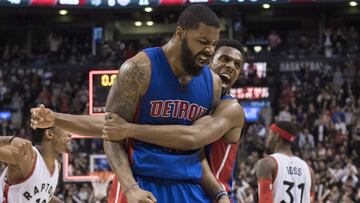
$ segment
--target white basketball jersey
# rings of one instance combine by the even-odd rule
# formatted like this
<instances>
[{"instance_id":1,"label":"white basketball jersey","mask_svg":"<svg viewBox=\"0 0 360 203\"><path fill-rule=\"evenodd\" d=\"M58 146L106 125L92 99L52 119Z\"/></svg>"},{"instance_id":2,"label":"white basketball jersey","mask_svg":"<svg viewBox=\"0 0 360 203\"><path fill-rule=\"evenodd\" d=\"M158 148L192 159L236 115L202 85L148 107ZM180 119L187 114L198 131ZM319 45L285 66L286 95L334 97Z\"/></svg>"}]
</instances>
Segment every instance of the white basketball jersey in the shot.
<instances>
[{"instance_id":1,"label":"white basketball jersey","mask_svg":"<svg viewBox=\"0 0 360 203\"><path fill-rule=\"evenodd\" d=\"M0 203L7 198L7 203L48 203L51 199L56 188L58 182L59 172L59 164L55 159L55 167L53 172L51 175L41 155L37 149L34 146L33 148L37 155L35 163L34 168L31 175L25 180L17 184L9 185L7 195L7 197L4 196L4 192L6 183L6 177L8 168L5 169L0 178L0 199Z\"/></svg>"},{"instance_id":2,"label":"white basketball jersey","mask_svg":"<svg viewBox=\"0 0 360 203\"><path fill-rule=\"evenodd\" d=\"M271 155L277 162L277 174L272 188L273 192L274 203L310 203L310 199L311 177L310 170L306 162L295 156L290 156L280 153L276 153Z\"/></svg>"}]
</instances>

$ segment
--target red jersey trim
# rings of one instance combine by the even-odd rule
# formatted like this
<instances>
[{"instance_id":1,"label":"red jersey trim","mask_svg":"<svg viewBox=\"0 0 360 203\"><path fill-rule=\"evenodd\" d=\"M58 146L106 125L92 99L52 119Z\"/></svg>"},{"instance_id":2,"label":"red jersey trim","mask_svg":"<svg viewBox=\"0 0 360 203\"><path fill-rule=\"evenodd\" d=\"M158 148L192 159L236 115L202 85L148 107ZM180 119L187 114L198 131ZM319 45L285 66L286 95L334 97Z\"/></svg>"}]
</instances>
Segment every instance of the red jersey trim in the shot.
<instances>
[{"instance_id":1,"label":"red jersey trim","mask_svg":"<svg viewBox=\"0 0 360 203\"><path fill-rule=\"evenodd\" d=\"M35 169L36 164L37 160L38 156L37 158L38 155L36 154L33 164L31 172L28 176L24 177L19 180L14 182L15 183L5 183L8 184L9 187L12 186L23 183L24 182L30 178L32 176Z\"/></svg>"}]
</instances>

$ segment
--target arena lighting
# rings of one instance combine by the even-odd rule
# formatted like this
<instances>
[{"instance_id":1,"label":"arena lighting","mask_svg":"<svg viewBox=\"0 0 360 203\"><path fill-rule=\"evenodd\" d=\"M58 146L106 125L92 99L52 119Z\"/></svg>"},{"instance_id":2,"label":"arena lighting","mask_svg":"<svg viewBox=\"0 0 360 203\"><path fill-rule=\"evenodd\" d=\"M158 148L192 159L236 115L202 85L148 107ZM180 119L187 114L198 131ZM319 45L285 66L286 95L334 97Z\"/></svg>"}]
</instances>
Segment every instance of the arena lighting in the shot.
<instances>
[{"instance_id":1,"label":"arena lighting","mask_svg":"<svg viewBox=\"0 0 360 203\"><path fill-rule=\"evenodd\" d=\"M359 4L355 1L350 1L349 4L351 7L354 7L358 5Z\"/></svg>"},{"instance_id":2,"label":"arena lighting","mask_svg":"<svg viewBox=\"0 0 360 203\"><path fill-rule=\"evenodd\" d=\"M152 21L147 21L146 24L148 26L153 26L154 24L154 22Z\"/></svg>"},{"instance_id":3,"label":"arena lighting","mask_svg":"<svg viewBox=\"0 0 360 203\"><path fill-rule=\"evenodd\" d=\"M153 11L154 10L150 7L145 7L144 10L145 12L149 12L148 13Z\"/></svg>"},{"instance_id":4,"label":"arena lighting","mask_svg":"<svg viewBox=\"0 0 360 203\"><path fill-rule=\"evenodd\" d=\"M62 15L67 15L68 13L68 11L63 9L59 11L59 14Z\"/></svg>"},{"instance_id":5,"label":"arena lighting","mask_svg":"<svg viewBox=\"0 0 360 203\"><path fill-rule=\"evenodd\" d=\"M134 24L137 28L138 27L142 26L142 22L140 21L135 21Z\"/></svg>"},{"instance_id":6,"label":"arena lighting","mask_svg":"<svg viewBox=\"0 0 360 203\"><path fill-rule=\"evenodd\" d=\"M258 53L262 50L262 47L260 46L254 46L254 50L257 54Z\"/></svg>"},{"instance_id":7,"label":"arena lighting","mask_svg":"<svg viewBox=\"0 0 360 203\"><path fill-rule=\"evenodd\" d=\"M270 8L270 4L264 4L261 6L265 9L269 9Z\"/></svg>"}]
</instances>

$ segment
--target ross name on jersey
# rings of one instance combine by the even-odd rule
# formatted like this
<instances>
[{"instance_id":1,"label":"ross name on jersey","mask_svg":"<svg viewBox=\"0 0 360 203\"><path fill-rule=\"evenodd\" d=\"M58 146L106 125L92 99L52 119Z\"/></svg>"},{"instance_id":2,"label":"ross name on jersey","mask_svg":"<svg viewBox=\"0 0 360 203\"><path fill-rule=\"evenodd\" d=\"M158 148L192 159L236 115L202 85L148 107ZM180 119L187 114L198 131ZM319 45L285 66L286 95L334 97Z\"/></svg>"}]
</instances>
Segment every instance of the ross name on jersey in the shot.
<instances>
[{"instance_id":1,"label":"ross name on jersey","mask_svg":"<svg viewBox=\"0 0 360 203\"><path fill-rule=\"evenodd\" d=\"M301 176L302 172L302 169L300 168L289 166L287 168L286 166L288 174L291 175L296 175Z\"/></svg>"}]
</instances>

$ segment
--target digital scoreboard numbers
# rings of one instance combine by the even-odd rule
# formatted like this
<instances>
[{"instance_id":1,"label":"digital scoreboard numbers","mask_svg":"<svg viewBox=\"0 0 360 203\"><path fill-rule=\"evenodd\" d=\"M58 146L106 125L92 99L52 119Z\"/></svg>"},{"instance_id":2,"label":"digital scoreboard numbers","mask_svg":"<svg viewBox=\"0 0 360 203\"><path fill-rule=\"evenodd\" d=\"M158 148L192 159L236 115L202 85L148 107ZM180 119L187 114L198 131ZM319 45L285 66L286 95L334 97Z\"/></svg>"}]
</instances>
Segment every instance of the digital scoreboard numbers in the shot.
<instances>
[{"instance_id":1,"label":"digital scoreboard numbers","mask_svg":"<svg viewBox=\"0 0 360 203\"><path fill-rule=\"evenodd\" d=\"M100 115L105 113L105 109L106 101L108 95L111 87L115 81L118 71L116 70L98 70L94 71L90 71L89 74L89 114L92 115Z\"/></svg>"}]
</instances>

